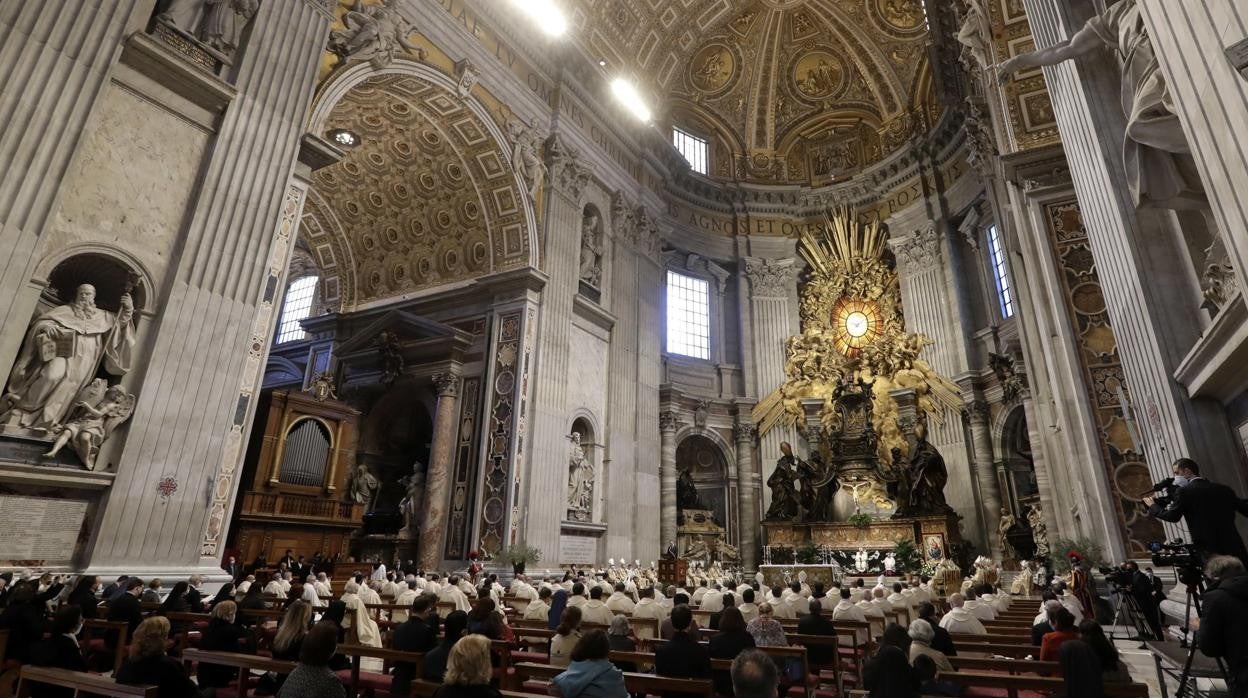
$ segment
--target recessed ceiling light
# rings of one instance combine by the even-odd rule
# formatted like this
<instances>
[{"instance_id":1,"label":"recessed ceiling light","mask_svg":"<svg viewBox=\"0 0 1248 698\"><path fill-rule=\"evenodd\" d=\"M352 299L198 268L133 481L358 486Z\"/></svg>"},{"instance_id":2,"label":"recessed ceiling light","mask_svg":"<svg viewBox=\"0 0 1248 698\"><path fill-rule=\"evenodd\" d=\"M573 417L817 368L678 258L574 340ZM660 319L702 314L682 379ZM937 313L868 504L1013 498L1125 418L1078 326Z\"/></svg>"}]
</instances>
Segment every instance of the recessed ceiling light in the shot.
<instances>
[{"instance_id":1,"label":"recessed ceiling light","mask_svg":"<svg viewBox=\"0 0 1248 698\"><path fill-rule=\"evenodd\" d=\"M623 78L617 78L610 83L612 91L617 100L631 112L638 120L649 123L652 113L640 94L631 82Z\"/></svg>"},{"instance_id":2,"label":"recessed ceiling light","mask_svg":"<svg viewBox=\"0 0 1248 698\"><path fill-rule=\"evenodd\" d=\"M512 0L512 3L531 17L547 35L555 37L563 35L567 29L567 22L563 13L552 0Z\"/></svg>"},{"instance_id":3,"label":"recessed ceiling light","mask_svg":"<svg viewBox=\"0 0 1248 698\"><path fill-rule=\"evenodd\" d=\"M605 60L604 60L599 59L598 63L600 67L605 67L607 64Z\"/></svg>"},{"instance_id":4,"label":"recessed ceiling light","mask_svg":"<svg viewBox=\"0 0 1248 698\"><path fill-rule=\"evenodd\" d=\"M328 131L326 135L334 144L342 147L351 148L358 146L361 141L360 137L355 133L345 129L338 128Z\"/></svg>"}]
</instances>

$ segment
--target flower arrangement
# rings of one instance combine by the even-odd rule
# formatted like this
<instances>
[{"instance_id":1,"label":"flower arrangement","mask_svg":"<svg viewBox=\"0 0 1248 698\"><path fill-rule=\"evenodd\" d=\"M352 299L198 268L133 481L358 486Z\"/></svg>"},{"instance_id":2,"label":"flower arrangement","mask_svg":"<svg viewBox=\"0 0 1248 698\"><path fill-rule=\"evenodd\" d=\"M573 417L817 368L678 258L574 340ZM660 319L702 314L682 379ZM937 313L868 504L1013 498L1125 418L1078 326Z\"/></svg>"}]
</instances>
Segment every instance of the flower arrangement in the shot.
<instances>
[{"instance_id":1,"label":"flower arrangement","mask_svg":"<svg viewBox=\"0 0 1248 698\"><path fill-rule=\"evenodd\" d=\"M862 529L869 527L874 519L871 515L859 512L852 515L847 518L847 522L856 527Z\"/></svg>"}]
</instances>

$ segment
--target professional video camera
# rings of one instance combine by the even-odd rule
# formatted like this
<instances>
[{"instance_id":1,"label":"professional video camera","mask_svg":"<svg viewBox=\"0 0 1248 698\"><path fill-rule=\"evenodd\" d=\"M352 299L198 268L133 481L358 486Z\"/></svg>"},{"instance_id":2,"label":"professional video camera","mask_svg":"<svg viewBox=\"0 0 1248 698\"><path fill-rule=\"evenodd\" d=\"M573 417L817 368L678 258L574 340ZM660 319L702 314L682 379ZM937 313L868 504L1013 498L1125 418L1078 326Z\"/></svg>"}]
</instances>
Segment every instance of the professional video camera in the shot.
<instances>
[{"instance_id":1,"label":"professional video camera","mask_svg":"<svg viewBox=\"0 0 1248 698\"><path fill-rule=\"evenodd\" d=\"M1128 570L1124 569L1120 566L1116 567L1108 567L1105 566L1097 568L1108 582L1119 588L1129 586L1132 580L1132 573Z\"/></svg>"},{"instance_id":2,"label":"professional video camera","mask_svg":"<svg viewBox=\"0 0 1248 698\"><path fill-rule=\"evenodd\" d=\"M1153 500L1160 510L1169 506L1178 487L1174 483L1174 477L1168 477L1156 483L1150 490L1143 493L1144 496L1153 495Z\"/></svg>"},{"instance_id":3,"label":"professional video camera","mask_svg":"<svg viewBox=\"0 0 1248 698\"><path fill-rule=\"evenodd\" d=\"M1175 567L1178 578L1185 584L1194 587L1199 585L1202 579L1204 559L1198 547L1181 539L1175 539L1168 542L1152 542L1147 545L1152 555L1153 564L1159 567Z\"/></svg>"}]
</instances>

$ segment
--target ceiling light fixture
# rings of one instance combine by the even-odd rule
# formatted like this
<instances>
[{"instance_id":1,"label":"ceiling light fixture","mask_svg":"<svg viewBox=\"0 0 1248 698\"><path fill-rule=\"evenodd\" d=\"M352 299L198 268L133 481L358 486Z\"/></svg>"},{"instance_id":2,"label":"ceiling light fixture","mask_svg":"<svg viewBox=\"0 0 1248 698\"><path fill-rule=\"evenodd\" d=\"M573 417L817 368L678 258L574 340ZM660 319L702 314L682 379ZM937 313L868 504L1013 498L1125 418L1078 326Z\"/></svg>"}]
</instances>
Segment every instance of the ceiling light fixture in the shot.
<instances>
[{"instance_id":1,"label":"ceiling light fixture","mask_svg":"<svg viewBox=\"0 0 1248 698\"><path fill-rule=\"evenodd\" d=\"M616 99L625 107L639 120L646 123L650 122L652 114L641 95L631 82L623 78L617 78L611 82L611 89Z\"/></svg>"},{"instance_id":2,"label":"ceiling light fixture","mask_svg":"<svg viewBox=\"0 0 1248 698\"><path fill-rule=\"evenodd\" d=\"M338 146L348 148L352 148L358 146L361 141L359 135L346 129L336 128L327 132L327 137Z\"/></svg>"},{"instance_id":3,"label":"ceiling light fixture","mask_svg":"<svg viewBox=\"0 0 1248 698\"><path fill-rule=\"evenodd\" d=\"M512 4L516 6L526 13L540 26L544 33L552 37L562 36L568 29L567 21L563 13L552 0L512 0Z\"/></svg>"}]
</instances>

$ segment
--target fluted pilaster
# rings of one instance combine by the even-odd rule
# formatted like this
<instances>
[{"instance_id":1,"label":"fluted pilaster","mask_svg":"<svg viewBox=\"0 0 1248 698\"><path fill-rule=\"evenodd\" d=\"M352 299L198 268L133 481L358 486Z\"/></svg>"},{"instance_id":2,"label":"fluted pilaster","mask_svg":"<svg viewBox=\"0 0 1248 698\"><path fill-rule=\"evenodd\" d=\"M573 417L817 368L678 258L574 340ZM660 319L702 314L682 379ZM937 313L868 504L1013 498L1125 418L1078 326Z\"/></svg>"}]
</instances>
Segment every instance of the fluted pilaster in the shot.
<instances>
[{"instance_id":1,"label":"fluted pilaster","mask_svg":"<svg viewBox=\"0 0 1248 698\"><path fill-rule=\"evenodd\" d=\"M790 298L794 296L795 268L792 260L773 260L758 258L744 258L744 274L749 290L748 322L750 338L747 389L753 397L761 398L780 387L784 380L784 369L787 358L784 342L796 332L791 323ZM777 426L761 438L760 445L763 462L768 462L773 454L778 458L781 442L794 440L793 429ZM770 474L764 471L764 479Z\"/></svg>"}]
</instances>

